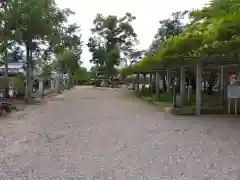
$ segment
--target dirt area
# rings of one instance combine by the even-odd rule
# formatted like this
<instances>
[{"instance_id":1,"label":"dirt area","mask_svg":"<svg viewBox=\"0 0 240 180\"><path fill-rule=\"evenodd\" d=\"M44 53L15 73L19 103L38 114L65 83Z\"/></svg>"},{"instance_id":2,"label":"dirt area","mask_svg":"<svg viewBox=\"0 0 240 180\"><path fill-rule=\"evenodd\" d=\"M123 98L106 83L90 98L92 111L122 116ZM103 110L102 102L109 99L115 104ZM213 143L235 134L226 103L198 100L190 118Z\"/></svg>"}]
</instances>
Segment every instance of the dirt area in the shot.
<instances>
[{"instance_id":1,"label":"dirt area","mask_svg":"<svg viewBox=\"0 0 240 180\"><path fill-rule=\"evenodd\" d=\"M133 97L124 88L119 92L113 89L102 89L87 87L78 87L59 95L44 104L28 107L23 111L12 114L6 118L0 119L0 179L13 180L19 179L24 180L54 180L65 179L78 180L82 179L91 180L168 180L172 179L206 180L214 179L221 180L240 180L240 120L217 116L189 117L176 117L166 114L155 106L151 105Z\"/></svg>"}]
</instances>

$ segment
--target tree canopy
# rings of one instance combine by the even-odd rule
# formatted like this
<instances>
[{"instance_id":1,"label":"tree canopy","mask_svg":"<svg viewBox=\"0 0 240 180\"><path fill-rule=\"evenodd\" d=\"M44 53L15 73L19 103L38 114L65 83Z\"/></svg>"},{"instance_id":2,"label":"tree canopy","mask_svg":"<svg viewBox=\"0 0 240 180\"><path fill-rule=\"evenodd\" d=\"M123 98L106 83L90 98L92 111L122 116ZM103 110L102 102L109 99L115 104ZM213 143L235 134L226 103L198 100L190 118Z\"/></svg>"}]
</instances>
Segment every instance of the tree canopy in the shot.
<instances>
[{"instance_id":1,"label":"tree canopy","mask_svg":"<svg viewBox=\"0 0 240 180\"><path fill-rule=\"evenodd\" d=\"M75 24L71 24L67 25L68 17L75 13L69 9L60 9L55 2L55 0L10 0L1 0L0 3L0 53L4 60L5 68L5 78L8 79L8 62L12 61L16 61L21 58L26 60L26 91L25 95L28 102L31 98L33 70L36 66L44 71L42 74L49 77L52 70L60 66L52 66L58 57L61 57L61 62L64 58L64 64L68 70L73 70L79 66L82 46L81 37L78 26ZM25 53L26 58L23 58L22 48ZM6 87L9 85L6 82Z\"/></svg>"},{"instance_id":2,"label":"tree canopy","mask_svg":"<svg viewBox=\"0 0 240 180\"><path fill-rule=\"evenodd\" d=\"M135 20L136 17L132 16L130 13L126 13L124 17L119 17L112 15L106 17L101 14L97 14L97 15L93 22L94 27L91 29L93 36L89 40L88 44L89 50L92 54L92 59L89 61L98 67L98 71L99 71L107 77L112 77L115 73L115 66L118 66L120 64L121 56L123 55L128 57L135 51L133 49L137 42L137 35L132 27L131 22Z\"/></svg>"},{"instance_id":3,"label":"tree canopy","mask_svg":"<svg viewBox=\"0 0 240 180\"><path fill-rule=\"evenodd\" d=\"M161 39L155 44L156 50L146 56L139 62L122 70L123 73L131 74L135 71L145 71L157 66L169 67L173 64L181 64L180 57L184 55L189 56L203 56L211 54L230 55L238 54L240 50L239 47L240 40L239 36L240 28L240 23L238 19L240 16L240 0L212 0L208 5L201 9L189 12L190 23L185 26L185 27L173 20L171 21L168 19L160 22L167 22L168 26L161 24L160 30L164 29L160 34L167 31L171 32L164 41ZM179 13L179 18L187 12Z\"/></svg>"}]
</instances>

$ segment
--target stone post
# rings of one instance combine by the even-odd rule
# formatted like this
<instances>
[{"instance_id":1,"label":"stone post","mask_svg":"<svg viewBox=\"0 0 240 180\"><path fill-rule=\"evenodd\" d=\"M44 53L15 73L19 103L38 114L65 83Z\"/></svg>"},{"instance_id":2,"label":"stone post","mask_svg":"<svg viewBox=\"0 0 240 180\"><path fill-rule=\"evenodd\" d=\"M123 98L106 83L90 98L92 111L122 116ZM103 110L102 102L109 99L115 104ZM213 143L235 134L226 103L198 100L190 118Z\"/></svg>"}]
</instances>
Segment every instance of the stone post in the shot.
<instances>
[{"instance_id":1,"label":"stone post","mask_svg":"<svg viewBox=\"0 0 240 180\"><path fill-rule=\"evenodd\" d=\"M41 97L43 98L44 96L44 80L41 78L39 78L39 92Z\"/></svg>"},{"instance_id":2,"label":"stone post","mask_svg":"<svg viewBox=\"0 0 240 180\"><path fill-rule=\"evenodd\" d=\"M51 86L51 90L55 90L55 80L53 79L50 80Z\"/></svg>"},{"instance_id":3,"label":"stone post","mask_svg":"<svg viewBox=\"0 0 240 180\"><path fill-rule=\"evenodd\" d=\"M56 90L58 94L60 91L60 77L59 75L56 79Z\"/></svg>"}]
</instances>

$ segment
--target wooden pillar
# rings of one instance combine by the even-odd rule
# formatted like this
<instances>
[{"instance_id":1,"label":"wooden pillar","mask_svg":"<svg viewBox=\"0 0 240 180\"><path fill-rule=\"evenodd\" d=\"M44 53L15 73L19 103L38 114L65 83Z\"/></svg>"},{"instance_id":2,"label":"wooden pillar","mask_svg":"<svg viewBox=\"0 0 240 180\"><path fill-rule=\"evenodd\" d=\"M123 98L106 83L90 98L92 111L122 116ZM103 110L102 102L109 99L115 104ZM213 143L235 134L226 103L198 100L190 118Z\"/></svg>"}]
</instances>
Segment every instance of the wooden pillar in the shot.
<instances>
[{"instance_id":1,"label":"wooden pillar","mask_svg":"<svg viewBox=\"0 0 240 180\"><path fill-rule=\"evenodd\" d=\"M180 102L181 106L183 106L185 102L186 89L186 85L185 81L186 83L185 78L186 80L185 75L185 68L183 67L181 67L180 74L180 96L181 104Z\"/></svg>"},{"instance_id":2,"label":"wooden pillar","mask_svg":"<svg viewBox=\"0 0 240 180\"><path fill-rule=\"evenodd\" d=\"M223 81L224 85L223 87L224 93L223 91L224 98L225 103L227 100L227 96L229 81L229 76L227 71L225 68L224 74L223 78L224 77Z\"/></svg>"},{"instance_id":3,"label":"wooden pillar","mask_svg":"<svg viewBox=\"0 0 240 180\"><path fill-rule=\"evenodd\" d=\"M196 114L198 117L201 113L201 106L202 102L201 104L202 98L202 67L200 63L197 64L196 75Z\"/></svg>"},{"instance_id":4,"label":"wooden pillar","mask_svg":"<svg viewBox=\"0 0 240 180\"><path fill-rule=\"evenodd\" d=\"M139 92L139 83L140 77L138 72L137 75L137 90L136 88L137 92Z\"/></svg>"},{"instance_id":5,"label":"wooden pillar","mask_svg":"<svg viewBox=\"0 0 240 180\"><path fill-rule=\"evenodd\" d=\"M220 66L220 106L223 107L224 101L224 87L225 83L224 82L224 67L222 66Z\"/></svg>"},{"instance_id":6,"label":"wooden pillar","mask_svg":"<svg viewBox=\"0 0 240 180\"><path fill-rule=\"evenodd\" d=\"M189 85L187 88L187 99L188 103L191 101L192 89L191 85L190 87Z\"/></svg>"},{"instance_id":7,"label":"wooden pillar","mask_svg":"<svg viewBox=\"0 0 240 180\"><path fill-rule=\"evenodd\" d=\"M142 88L145 89L146 83L146 73L143 73L143 83Z\"/></svg>"},{"instance_id":8,"label":"wooden pillar","mask_svg":"<svg viewBox=\"0 0 240 180\"><path fill-rule=\"evenodd\" d=\"M156 72L156 95L158 99L160 95L160 76L159 72Z\"/></svg>"},{"instance_id":9,"label":"wooden pillar","mask_svg":"<svg viewBox=\"0 0 240 180\"><path fill-rule=\"evenodd\" d=\"M152 79L153 75L154 74L150 73L149 82L149 92L152 93Z\"/></svg>"},{"instance_id":10,"label":"wooden pillar","mask_svg":"<svg viewBox=\"0 0 240 180\"><path fill-rule=\"evenodd\" d=\"M173 108L176 108L177 107L176 98L176 78L174 75L172 85L173 99Z\"/></svg>"},{"instance_id":11,"label":"wooden pillar","mask_svg":"<svg viewBox=\"0 0 240 180\"><path fill-rule=\"evenodd\" d=\"M167 92L169 93L170 92L171 82L171 77L170 70L167 70Z\"/></svg>"},{"instance_id":12,"label":"wooden pillar","mask_svg":"<svg viewBox=\"0 0 240 180\"><path fill-rule=\"evenodd\" d=\"M132 90L135 91L136 87L136 79L134 78L136 78L134 74L134 77L132 79Z\"/></svg>"}]
</instances>

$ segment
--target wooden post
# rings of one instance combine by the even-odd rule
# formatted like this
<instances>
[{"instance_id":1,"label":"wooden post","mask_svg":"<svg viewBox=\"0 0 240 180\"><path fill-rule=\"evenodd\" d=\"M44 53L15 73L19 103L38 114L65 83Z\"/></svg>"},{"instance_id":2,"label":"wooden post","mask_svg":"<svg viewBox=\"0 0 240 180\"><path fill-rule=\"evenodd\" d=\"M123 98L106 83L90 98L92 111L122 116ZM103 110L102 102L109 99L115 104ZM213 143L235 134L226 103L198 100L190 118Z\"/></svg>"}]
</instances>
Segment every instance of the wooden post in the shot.
<instances>
[{"instance_id":1,"label":"wooden post","mask_svg":"<svg viewBox=\"0 0 240 180\"><path fill-rule=\"evenodd\" d=\"M167 92L169 93L170 92L171 82L171 77L170 70L167 70Z\"/></svg>"},{"instance_id":2,"label":"wooden post","mask_svg":"<svg viewBox=\"0 0 240 180\"><path fill-rule=\"evenodd\" d=\"M200 63L197 64L196 75L196 114L198 117L201 113L201 106L202 102L201 104L202 98L202 67Z\"/></svg>"},{"instance_id":3,"label":"wooden post","mask_svg":"<svg viewBox=\"0 0 240 180\"><path fill-rule=\"evenodd\" d=\"M159 72L156 72L156 95L159 100L160 92L160 76Z\"/></svg>"},{"instance_id":4,"label":"wooden post","mask_svg":"<svg viewBox=\"0 0 240 180\"><path fill-rule=\"evenodd\" d=\"M139 92L139 82L140 78L139 73L137 73L137 92Z\"/></svg>"},{"instance_id":5,"label":"wooden post","mask_svg":"<svg viewBox=\"0 0 240 180\"><path fill-rule=\"evenodd\" d=\"M225 85L224 80L224 67L222 66L220 66L220 106L223 107L224 99L224 83Z\"/></svg>"},{"instance_id":6,"label":"wooden post","mask_svg":"<svg viewBox=\"0 0 240 180\"><path fill-rule=\"evenodd\" d=\"M187 98L189 104L189 101L190 103L192 92L192 87L190 86L188 86L187 90L188 88L188 100Z\"/></svg>"},{"instance_id":7,"label":"wooden post","mask_svg":"<svg viewBox=\"0 0 240 180\"><path fill-rule=\"evenodd\" d=\"M149 82L149 92L152 93L152 79L153 75L154 74L150 73Z\"/></svg>"},{"instance_id":8,"label":"wooden post","mask_svg":"<svg viewBox=\"0 0 240 180\"><path fill-rule=\"evenodd\" d=\"M173 108L176 108L176 81L175 76L172 84L173 89L172 93L173 91Z\"/></svg>"},{"instance_id":9,"label":"wooden post","mask_svg":"<svg viewBox=\"0 0 240 180\"><path fill-rule=\"evenodd\" d=\"M228 99L228 114L231 114L231 99Z\"/></svg>"},{"instance_id":10,"label":"wooden post","mask_svg":"<svg viewBox=\"0 0 240 180\"><path fill-rule=\"evenodd\" d=\"M143 83L142 88L145 89L146 83L146 73L143 73Z\"/></svg>"},{"instance_id":11,"label":"wooden post","mask_svg":"<svg viewBox=\"0 0 240 180\"><path fill-rule=\"evenodd\" d=\"M224 74L223 78L224 76L223 82L224 86L223 87L223 97L224 101L227 101L227 96L229 81L229 76L226 70L225 69Z\"/></svg>"},{"instance_id":12,"label":"wooden post","mask_svg":"<svg viewBox=\"0 0 240 180\"><path fill-rule=\"evenodd\" d=\"M235 115L239 114L238 113L238 99L235 99L234 101Z\"/></svg>"},{"instance_id":13,"label":"wooden post","mask_svg":"<svg viewBox=\"0 0 240 180\"><path fill-rule=\"evenodd\" d=\"M180 99L181 103L180 101L181 106L183 106L185 102L185 96L186 88L186 84L185 81L186 83L185 78L186 80L185 75L185 68L183 67L181 67L180 74Z\"/></svg>"},{"instance_id":14,"label":"wooden post","mask_svg":"<svg viewBox=\"0 0 240 180\"><path fill-rule=\"evenodd\" d=\"M135 78L136 77L133 77L132 82L132 89L134 92L136 88L135 85L136 87L135 83L136 84L135 81L136 81Z\"/></svg>"}]
</instances>

